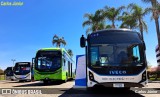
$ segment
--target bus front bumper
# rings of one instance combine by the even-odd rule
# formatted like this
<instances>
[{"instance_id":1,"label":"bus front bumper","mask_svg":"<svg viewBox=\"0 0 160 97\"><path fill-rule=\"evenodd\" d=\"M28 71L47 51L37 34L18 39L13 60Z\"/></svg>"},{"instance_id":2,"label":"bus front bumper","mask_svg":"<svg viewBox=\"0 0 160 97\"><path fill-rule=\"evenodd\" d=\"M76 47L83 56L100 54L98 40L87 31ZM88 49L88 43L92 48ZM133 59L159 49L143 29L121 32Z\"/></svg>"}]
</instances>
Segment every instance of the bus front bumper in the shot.
<instances>
[{"instance_id":1,"label":"bus front bumper","mask_svg":"<svg viewBox=\"0 0 160 97\"><path fill-rule=\"evenodd\" d=\"M101 83L94 85L96 86L97 85L101 85L107 87L111 87L120 88L115 86L117 84L121 84L123 89L124 86L125 87L142 87L146 86L140 83L136 83L124 82L115 82L117 83L113 82L115 83L111 82L107 83L109 82L105 83Z\"/></svg>"}]
</instances>

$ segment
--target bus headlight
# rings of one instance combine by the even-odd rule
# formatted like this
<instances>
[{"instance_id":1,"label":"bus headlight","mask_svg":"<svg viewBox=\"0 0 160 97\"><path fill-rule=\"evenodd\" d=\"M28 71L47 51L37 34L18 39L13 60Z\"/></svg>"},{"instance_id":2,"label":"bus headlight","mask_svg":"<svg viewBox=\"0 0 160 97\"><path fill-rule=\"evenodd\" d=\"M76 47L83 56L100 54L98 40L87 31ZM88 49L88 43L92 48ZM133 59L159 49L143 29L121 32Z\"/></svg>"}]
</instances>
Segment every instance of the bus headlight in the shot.
<instances>
[{"instance_id":1,"label":"bus headlight","mask_svg":"<svg viewBox=\"0 0 160 97\"><path fill-rule=\"evenodd\" d=\"M94 77L93 72L92 74L89 70L89 79L92 81L94 81Z\"/></svg>"},{"instance_id":2,"label":"bus headlight","mask_svg":"<svg viewBox=\"0 0 160 97\"><path fill-rule=\"evenodd\" d=\"M142 79L144 82L147 78L146 79L147 75L146 77L146 71L144 71L142 75Z\"/></svg>"}]
</instances>

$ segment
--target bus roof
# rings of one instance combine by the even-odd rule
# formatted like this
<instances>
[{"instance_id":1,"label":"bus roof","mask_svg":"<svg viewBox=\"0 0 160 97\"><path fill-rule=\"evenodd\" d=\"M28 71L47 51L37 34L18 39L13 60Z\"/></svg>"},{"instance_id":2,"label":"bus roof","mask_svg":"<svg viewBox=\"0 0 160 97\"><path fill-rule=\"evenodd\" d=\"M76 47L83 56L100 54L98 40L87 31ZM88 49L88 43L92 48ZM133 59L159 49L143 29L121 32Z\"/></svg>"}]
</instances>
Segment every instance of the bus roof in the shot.
<instances>
[{"instance_id":1,"label":"bus roof","mask_svg":"<svg viewBox=\"0 0 160 97\"><path fill-rule=\"evenodd\" d=\"M118 43L143 43L142 36L141 37L140 33L137 32L129 29L107 29L103 30L99 30L95 32L88 35L89 39L91 39L90 42L91 43L95 44L96 42L96 44L99 43L113 44Z\"/></svg>"},{"instance_id":2,"label":"bus roof","mask_svg":"<svg viewBox=\"0 0 160 97\"><path fill-rule=\"evenodd\" d=\"M12 67L6 67L9 68L14 68Z\"/></svg>"},{"instance_id":3,"label":"bus roof","mask_svg":"<svg viewBox=\"0 0 160 97\"><path fill-rule=\"evenodd\" d=\"M42 48L39 50L47 50L45 51L50 50L66 50L63 48Z\"/></svg>"},{"instance_id":4,"label":"bus roof","mask_svg":"<svg viewBox=\"0 0 160 97\"><path fill-rule=\"evenodd\" d=\"M63 51L69 56L72 61L73 61L73 60L66 50L63 48L42 48L40 49L36 52L41 51Z\"/></svg>"},{"instance_id":5,"label":"bus roof","mask_svg":"<svg viewBox=\"0 0 160 97\"><path fill-rule=\"evenodd\" d=\"M31 64L31 62L16 62L15 65L18 64L19 65L23 65L27 63L28 65L28 63Z\"/></svg>"},{"instance_id":6,"label":"bus roof","mask_svg":"<svg viewBox=\"0 0 160 97\"><path fill-rule=\"evenodd\" d=\"M15 62L18 63L32 63L30 62Z\"/></svg>"},{"instance_id":7,"label":"bus roof","mask_svg":"<svg viewBox=\"0 0 160 97\"><path fill-rule=\"evenodd\" d=\"M125 31L130 32L136 32L136 33L138 32L130 29L122 28L112 28L108 29L98 30L95 32L94 33L100 32L111 31L115 31L113 32L118 31L124 32L122 31L127 32Z\"/></svg>"},{"instance_id":8,"label":"bus roof","mask_svg":"<svg viewBox=\"0 0 160 97\"><path fill-rule=\"evenodd\" d=\"M7 67L6 70L12 68L14 67Z\"/></svg>"}]
</instances>

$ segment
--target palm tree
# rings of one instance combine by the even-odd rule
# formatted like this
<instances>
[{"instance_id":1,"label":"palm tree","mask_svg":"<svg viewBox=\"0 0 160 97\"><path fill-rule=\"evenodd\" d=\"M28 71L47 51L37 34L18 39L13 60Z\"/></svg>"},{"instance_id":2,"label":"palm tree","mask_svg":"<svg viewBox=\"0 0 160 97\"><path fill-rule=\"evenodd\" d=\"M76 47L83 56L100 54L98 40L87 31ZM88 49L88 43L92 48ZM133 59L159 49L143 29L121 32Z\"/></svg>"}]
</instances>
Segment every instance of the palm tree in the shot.
<instances>
[{"instance_id":1,"label":"palm tree","mask_svg":"<svg viewBox=\"0 0 160 97\"><path fill-rule=\"evenodd\" d=\"M104 18L105 17L112 22L112 28L115 28L115 21L120 19L118 19L118 18L120 14L120 12L126 7L122 6L117 8L117 9L113 7L111 7L105 6L103 14L104 14Z\"/></svg>"},{"instance_id":2,"label":"palm tree","mask_svg":"<svg viewBox=\"0 0 160 97\"><path fill-rule=\"evenodd\" d=\"M122 16L118 17L120 18L118 19L122 21L122 25L121 23L120 28L123 28L134 29L138 27L138 25L136 21L136 18L135 20L131 14L127 12L123 12Z\"/></svg>"},{"instance_id":3,"label":"palm tree","mask_svg":"<svg viewBox=\"0 0 160 97\"><path fill-rule=\"evenodd\" d=\"M84 18L87 18L87 20L83 22L82 26L85 27L85 26L89 26L90 27L86 30L86 34L88 34L90 31L94 32L98 30L104 29L104 20L103 11L102 10L98 10L94 13L96 14L90 14L88 13L84 14Z\"/></svg>"},{"instance_id":4,"label":"palm tree","mask_svg":"<svg viewBox=\"0 0 160 97\"><path fill-rule=\"evenodd\" d=\"M68 49L67 51L70 56L73 57L73 53L71 49Z\"/></svg>"},{"instance_id":5,"label":"palm tree","mask_svg":"<svg viewBox=\"0 0 160 97\"><path fill-rule=\"evenodd\" d=\"M64 46L66 45L66 40L65 42L64 37L60 38L56 35L54 35L53 38L52 43L53 45L56 44L56 47L60 48L61 44Z\"/></svg>"},{"instance_id":6,"label":"palm tree","mask_svg":"<svg viewBox=\"0 0 160 97\"><path fill-rule=\"evenodd\" d=\"M105 28L106 29L112 28L112 26L110 25L106 25Z\"/></svg>"},{"instance_id":7,"label":"palm tree","mask_svg":"<svg viewBox=\"0 0 160 97\"><path fill-rule=\"evenodd\" d=\"M128 8L132 9L131 10L131 14L133 19L135 19L138 23L138 27L142 36L142 40L143 39L143 35L144 29L147 33L148 31L147 25L143 19L144 16L148 14L149 10L147 9L143 10L142 7L141 7L136 4L132 4L134 3L130 4L129 3Z\"/></svg>"},{"instance_id":8,"label":"palm tree","mask_svg":"<svg viewBox=\"0 0 160 97\"><path fill-rule=\"evenodd\" d=\"M160 10L160 3L156 0L141 0L146 3L151 3L152 7L151 9L152 11L152 17L154 18L156 27L157 36L158 42L159 47L160 45L160 31L159 26L159 22L158 18L159 20Z\"/></svg>"}]
</instances>

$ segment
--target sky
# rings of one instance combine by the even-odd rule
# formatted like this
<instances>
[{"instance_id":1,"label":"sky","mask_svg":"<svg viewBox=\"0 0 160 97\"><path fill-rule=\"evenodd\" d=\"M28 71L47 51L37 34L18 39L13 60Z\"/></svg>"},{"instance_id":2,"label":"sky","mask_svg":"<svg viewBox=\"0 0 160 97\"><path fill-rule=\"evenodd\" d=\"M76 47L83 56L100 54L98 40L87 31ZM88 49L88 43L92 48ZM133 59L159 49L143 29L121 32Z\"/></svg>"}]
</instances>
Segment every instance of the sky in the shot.
<instances>
[{"instance_id":1,"label":"sky","mask_svg":"<svg viewBox=\"0 0 160 97\"><path fill-rule=\"evenodd\" d=\"M146 4L139 0L0 0L0 68L5 69L9 66L13 66L13 62L10 60L14 59L18 62L27 61L31 62L33 57L35 57L36 51L42 48L54 47L52 44L52 39L55 34L65 39L68 44L64 47L67 49L72 49L74 55L73 58L76 62L76 55L80 55L85 53L85 49L80 47L79 41L82 34L86 35L85 32L87 27L83 28L81 24L85 21L84 14L87 13L94 13L96 10L104 8L104 6L117 7L124 5L125 6L131 3L135 3L139 5L144 8L152 5ZM157 44L157 40L155 24L150 18L152 14L148 14L144 19L148 26L148 33L144 32L144 38L146 45L146 50L147 60L151 65L155 66L157 65L156 61L156 57L155 48ZM14 2L13 1L21 2L24 4L20 6L3 6L4 2ZM111 24L108 21L107 24ZM117 21L116 24L120 24Z\"/></svg>"}]
</instances>

